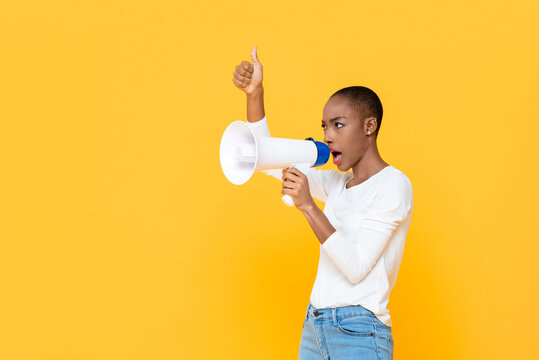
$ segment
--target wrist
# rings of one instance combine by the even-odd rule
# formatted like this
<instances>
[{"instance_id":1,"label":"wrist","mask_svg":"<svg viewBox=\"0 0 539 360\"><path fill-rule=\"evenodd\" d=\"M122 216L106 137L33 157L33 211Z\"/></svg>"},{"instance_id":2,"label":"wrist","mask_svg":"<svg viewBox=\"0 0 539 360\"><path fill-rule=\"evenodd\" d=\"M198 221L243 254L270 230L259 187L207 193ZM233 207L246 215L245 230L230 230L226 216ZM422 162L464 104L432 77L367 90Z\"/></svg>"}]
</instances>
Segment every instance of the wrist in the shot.
<instances>
[{"instance_id":1,"label":"wrist","mask_svg":"<svg viewBox=\"0 0 539 360\"><path fill-rule=\"evenodd\" d=\"M262 84L261 84L256 87L255 87L251 93L246 93L248 99L249 98L255 98L260 96L263 95L264 90Z\"/></svg>"},{"instance_id":2,"label":"wrist","mask_svg":"<svg viewBox=\"0 0 539 360\"><path fill-rule=\"evenodd\" d=\"M300 210L305 215L312 215L316 210L320 210L314 201L312 201L307 204L301 207Z\"/></svg>"},{"instance_id":3,"label":"wrist","mask_svg":"<svg viewBox=\"0 0 539 360\"><path fill-rule=\"evenodd\" d=\"M263 88L261 83L249 94L247 94L247 102L246 100L247 108L247 118L248 122L256 122L262 119L265 115L264 105L264 101Z\"/></svg>"}]
</instances>

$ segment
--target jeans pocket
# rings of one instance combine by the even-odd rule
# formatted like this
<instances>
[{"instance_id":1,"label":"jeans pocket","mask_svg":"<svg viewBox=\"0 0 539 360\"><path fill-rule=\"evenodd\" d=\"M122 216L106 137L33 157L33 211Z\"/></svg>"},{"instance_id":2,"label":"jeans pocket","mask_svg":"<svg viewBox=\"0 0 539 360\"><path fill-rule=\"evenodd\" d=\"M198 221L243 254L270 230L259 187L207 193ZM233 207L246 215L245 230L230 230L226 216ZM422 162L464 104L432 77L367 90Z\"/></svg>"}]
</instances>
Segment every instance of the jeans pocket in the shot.
<instances>
[{"instance_id":1,"label":"jeans pocket","mask_svg":"<svg viewBox=\"0 0 539 360\"><path fill-rule=\"evenodd\" d=\"M353 316L351 317L341 318L337 320L337 326L340 332L348 335L362 337L371 337L375 335L375 332L373 322L371 318L367 316Z\"/></svg>"},{"instance_id":2,"label":"jeans pocket","mask_svg":"<svg viewBox=\"0 0 539 360\"><path fill-rule=\"evenodd\" d=\"M391 332L392 328L384 323L376 317L375 316L376 327L381 329L387 331Z\"/></svg>"}]
</instances>

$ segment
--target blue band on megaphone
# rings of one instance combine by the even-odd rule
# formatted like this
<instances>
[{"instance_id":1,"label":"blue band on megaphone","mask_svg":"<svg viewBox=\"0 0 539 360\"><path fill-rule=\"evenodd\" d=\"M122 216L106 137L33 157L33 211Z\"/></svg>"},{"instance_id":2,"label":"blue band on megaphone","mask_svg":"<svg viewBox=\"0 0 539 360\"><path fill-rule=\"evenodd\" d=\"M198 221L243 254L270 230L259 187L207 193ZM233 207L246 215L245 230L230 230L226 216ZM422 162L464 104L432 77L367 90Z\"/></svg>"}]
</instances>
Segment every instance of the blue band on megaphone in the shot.
<instances>
[{"instance_id":1,"label":"blue band on megaphone","mask_svg":"<svg viewBox=\"0 0 539 360\"><path fill-rule=\"evenodd\" d=\"M310 140L314 142L316 146L318 152L317 159L315 163L312 167L315 167L323 165L329 160L330 155L330 151L329 147L325 143L316 141L311 137L307 138L306 139L306 140Z\"/></svg>"}]
</instances>

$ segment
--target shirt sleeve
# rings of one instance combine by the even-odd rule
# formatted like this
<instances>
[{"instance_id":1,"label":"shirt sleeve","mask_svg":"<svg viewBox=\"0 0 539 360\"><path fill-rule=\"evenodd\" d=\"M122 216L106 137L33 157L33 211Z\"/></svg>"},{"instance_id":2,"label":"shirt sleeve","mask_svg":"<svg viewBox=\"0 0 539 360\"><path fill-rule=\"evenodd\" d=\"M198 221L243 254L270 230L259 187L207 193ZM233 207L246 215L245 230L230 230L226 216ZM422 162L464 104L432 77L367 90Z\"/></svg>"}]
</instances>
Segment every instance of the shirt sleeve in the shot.
<instances>
[{"instance_id":1,"label":"shirt sleeve","mask_svg":"<svg viewBox=\"0 0 539 360\"><path fill-rule=\"evenodd\" d=\"M351 219L356 222L342 230L338 230L331 234L321 246L331 260L350 282L355 284L361 282L366 275L370 272L377 262L391 240L393 234L399 225L403 222L413 206L413 197L411 184L406 176L392 176L380 188L366 214Z\"/></svg>"},{"instance_id":2,"label":"shirt sleeve","mask_svg":"<svg viewBox=\"0 0 539 360\"><path fill-rule=\"evenodd\" d=\"M306 164L298 164L294 166L303 173L308 179L310 192L313 197L321 201L326 202L332 182L336 180L341 174L337 171L316 169ZM271 136L268 125L266 115L262 119L256 122L250 122L246 121L247 125L253 130L256 136ZM264 173L282 181L282 168L278 169L272 169L260 170Z\"/></svg>"}]
</instances>

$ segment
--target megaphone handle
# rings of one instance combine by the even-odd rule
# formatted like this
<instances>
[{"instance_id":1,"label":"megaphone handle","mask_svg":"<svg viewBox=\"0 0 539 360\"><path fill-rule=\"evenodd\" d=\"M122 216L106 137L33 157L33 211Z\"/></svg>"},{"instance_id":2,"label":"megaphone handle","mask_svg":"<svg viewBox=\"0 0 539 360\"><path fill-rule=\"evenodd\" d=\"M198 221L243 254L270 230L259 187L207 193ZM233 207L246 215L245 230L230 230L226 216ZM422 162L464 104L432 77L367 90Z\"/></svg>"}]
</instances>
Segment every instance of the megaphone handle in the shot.
<instances>
[{"instance_id":1,"label":"megaphone handle","mask_svg":"<svg viewBox=\"0 0 539 360\"><path fill-rule=\"evenodd\" d=\"M282 200L287 206L292 207L294 206L294 204L293 200L291 196L286 194L282 198Z\"/></svg>"}]
</instances>

